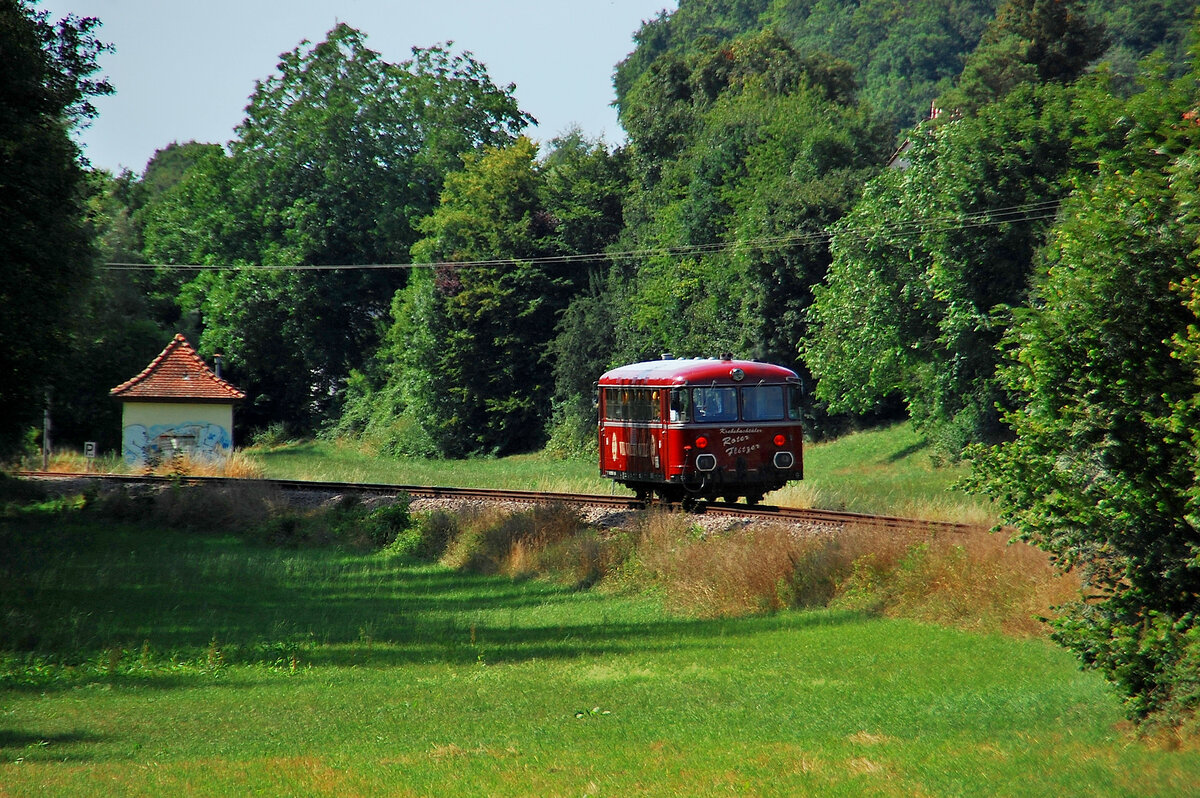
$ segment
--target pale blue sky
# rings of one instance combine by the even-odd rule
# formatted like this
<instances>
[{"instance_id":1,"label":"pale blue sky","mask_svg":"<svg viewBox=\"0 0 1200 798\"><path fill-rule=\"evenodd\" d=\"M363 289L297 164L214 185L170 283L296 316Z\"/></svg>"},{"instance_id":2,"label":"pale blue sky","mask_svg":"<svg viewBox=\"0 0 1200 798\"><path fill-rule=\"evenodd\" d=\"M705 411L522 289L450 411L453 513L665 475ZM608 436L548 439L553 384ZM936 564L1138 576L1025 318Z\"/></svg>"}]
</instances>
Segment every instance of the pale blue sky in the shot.
<instances>
[{"instance_id":1,"label":"pale blue sky","mask_svg":"<svg viewBox=\"0 0 1200 798\"><path fill-rule=\"evenodd\" d=\"M340 20L366 33L368 46L393 63L407 59L413 46L426 47L452 39L456 50L469 50L486 66L493 82L500 86L515 82L519 106L540 122L526 133L543 142L577 123L587 135L616 143L625 140L612 107L614 66L634 48L632 37L643 21L678 6L676 0L409 0L102 0L45 0L37 5L56 19L68 13L101 18L100 39L115 44L116 51L103 57L100 65L118 92L95 103L101 114L80 137L92 165L118 172L123 166L140 173L155 151L174 141L229 142L256 82L274 73L279 54L293 49L304 39L317 42Z\"/></svg>"}]
</instances>

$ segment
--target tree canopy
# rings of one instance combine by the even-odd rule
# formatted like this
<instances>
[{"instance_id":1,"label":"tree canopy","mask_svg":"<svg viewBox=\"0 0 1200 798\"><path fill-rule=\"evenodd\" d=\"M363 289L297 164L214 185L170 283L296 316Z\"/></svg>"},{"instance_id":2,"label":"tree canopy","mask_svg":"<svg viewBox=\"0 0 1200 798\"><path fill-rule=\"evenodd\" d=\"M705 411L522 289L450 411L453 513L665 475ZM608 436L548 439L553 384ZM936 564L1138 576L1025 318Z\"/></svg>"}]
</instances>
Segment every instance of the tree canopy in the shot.
<instances>
[{"instance_id":1,"label":"tree canopy","mask_svg":"<svg viewBox=\"0 0 1200 798\"><path fill-rule=\"evenodd\" d=\"M442 46L414 50L412 59L393 65L366 46L363 33L340 23L316 46L305 43L280 57L279 73L259 82L228 154L216 150L200 156L178 184L149 205L146 212L147 253L152 261L223 267L198 276L180 295L186 310L198 309L204 321L201 350L224 352L232 374L250 393L243 420L256 425L283 418L298 431L312 431L337 403L338 394L351 370L362 366L376 346L395 291L404 285L406 270L353 268L312 271L301 267L403 264L419 235L418 222L435 207L445 175L461 167L460 154L508 142L531 118L518 109L510 87L496 87L470 53L457 54Z\"/></svg>"},{"instance_id":2,"label":"tree canopy","mask_svg":"<svg viewBox=\"0 0 1200 798\"><path fill-rule=\"evenodd\" d=\"M1065 176L1080 165L1070 145L1079 132L1070 91L1052 84L1026 86L980 110L975 117L916 131L904 156L907 167L890 171L876 179L852 213L834 227L834 258L827 283L819 288L811 317L815 328L802 346L820 380L817 394L836 410L864 413L898 392L918 424L943 437L952 453L974 440L994 440L1003 435L997 414L1005 399L994 378L999 357L996 347L1005 324L1004 308L1024 304L1035 253L1052 221Z\"/></svg>"}]
</instances>

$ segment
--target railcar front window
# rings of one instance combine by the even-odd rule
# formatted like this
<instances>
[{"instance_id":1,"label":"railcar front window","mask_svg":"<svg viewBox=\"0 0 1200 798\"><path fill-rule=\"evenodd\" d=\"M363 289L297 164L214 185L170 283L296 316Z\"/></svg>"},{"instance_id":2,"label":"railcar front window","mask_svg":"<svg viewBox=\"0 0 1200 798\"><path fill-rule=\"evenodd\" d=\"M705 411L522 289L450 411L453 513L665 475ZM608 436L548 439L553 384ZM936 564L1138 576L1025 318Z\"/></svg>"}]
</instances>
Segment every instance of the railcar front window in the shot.
<instances>
[{"instance_id":1,"label":"railcar front window","mask_svg":"<svg viewBox=\"0 0 1200 798\"><path fill-rule=\"evenodd\" d=\"M746 386L741 389L742 403L742 418L746 421L779 421L785 419L785 406L784 385L761 385L759 386Z\"/></svg>"},{"instance_id":2,"label":"railcar front window","mask_svg":"<svg viewBox=\"0 0 1200 798\"><path fill-rule=\"evenodd\" d=\"M698 422L715 422L736 421L738 417L737 388L733 387L710 387L708 388L694 388L692 392L694 415L694 420Z\"/></svg>"}]
</instances>

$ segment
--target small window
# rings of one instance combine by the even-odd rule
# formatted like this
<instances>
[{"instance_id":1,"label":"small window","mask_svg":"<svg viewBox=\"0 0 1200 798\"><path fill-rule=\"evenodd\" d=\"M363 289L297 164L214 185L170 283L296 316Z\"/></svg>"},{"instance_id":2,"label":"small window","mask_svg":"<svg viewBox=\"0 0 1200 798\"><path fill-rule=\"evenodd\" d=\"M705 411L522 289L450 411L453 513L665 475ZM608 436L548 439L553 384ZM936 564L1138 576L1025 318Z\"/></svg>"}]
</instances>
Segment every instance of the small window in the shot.
<instances>
[{"instance_id":1,"label":"small window","mask_svg":"<svg viewBox=\"0 0 1200 798\"><path fill-rule=\"evenodd\" d=\"M607 420L622 420L622 405L620 399L620 391L613 388L604 388L604 418Z\"/></svg>"},{"instance_id":2,"label":"small window","mask_svg":"<svg viewBox=\"0 0 1200 798\"><path fill-rule=\"evenodd\" d=\"M788 419L798 421L802 420L802 411L803 389L801 385L795 384L788 384Z\"/></svg>"},{"instance_id":3,"label":"small window","mask_svg":"<svg viewBox=\"0 0 1200 798\"><path fill-rule=\"evenodd\" d=\"M689 390L685 389L672 389L670 392L670 411L669 420L673 422L688 421L691 417L691 399Z\"/></svg>"}]
</instances>

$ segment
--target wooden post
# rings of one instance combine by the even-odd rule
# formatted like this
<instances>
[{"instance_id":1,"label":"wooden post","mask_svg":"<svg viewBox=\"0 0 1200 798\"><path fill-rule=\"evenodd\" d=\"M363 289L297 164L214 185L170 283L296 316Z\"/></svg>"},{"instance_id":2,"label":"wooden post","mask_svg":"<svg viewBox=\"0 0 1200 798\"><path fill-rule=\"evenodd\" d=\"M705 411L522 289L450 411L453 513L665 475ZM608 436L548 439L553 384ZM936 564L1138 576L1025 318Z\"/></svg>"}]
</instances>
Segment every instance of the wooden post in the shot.
<instances>
[{"instance_id":1,"label":"wooden post","mask_svg":"<svg viewBox=\"0 0 1200 798\"><path fill-rule=\"evenodd\" d=\"M42 455L42 470L47 472L49 464L51 420L50 406L51 398L51 392L47 388L44 411L43 426Z\"/></svg>"}]
</instances>

